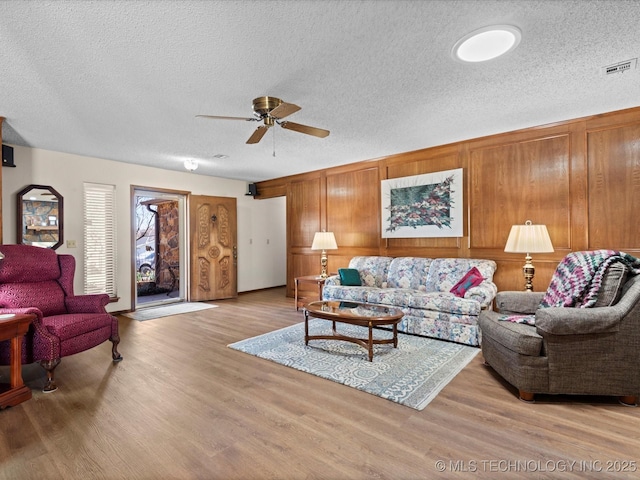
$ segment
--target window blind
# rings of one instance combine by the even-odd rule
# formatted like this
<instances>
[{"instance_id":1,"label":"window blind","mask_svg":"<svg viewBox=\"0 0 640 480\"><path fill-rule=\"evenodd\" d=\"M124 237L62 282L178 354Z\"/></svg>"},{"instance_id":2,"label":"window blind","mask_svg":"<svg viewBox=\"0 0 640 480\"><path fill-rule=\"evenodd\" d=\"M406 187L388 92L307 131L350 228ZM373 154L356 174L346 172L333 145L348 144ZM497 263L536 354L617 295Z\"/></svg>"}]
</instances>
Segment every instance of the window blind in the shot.
<instances>
[{"instance_id":1,"label":"window blind","mask_svg":"<svg viewBox=\"0 0 640 480\"><path fill-rule=\"evenodd\" d=\"M86 294L101 293L106 293L113 298L117 297L116 278L116 233L115 210L115 185L84 183L84 285Z\"/></svg>"}]
</instances>

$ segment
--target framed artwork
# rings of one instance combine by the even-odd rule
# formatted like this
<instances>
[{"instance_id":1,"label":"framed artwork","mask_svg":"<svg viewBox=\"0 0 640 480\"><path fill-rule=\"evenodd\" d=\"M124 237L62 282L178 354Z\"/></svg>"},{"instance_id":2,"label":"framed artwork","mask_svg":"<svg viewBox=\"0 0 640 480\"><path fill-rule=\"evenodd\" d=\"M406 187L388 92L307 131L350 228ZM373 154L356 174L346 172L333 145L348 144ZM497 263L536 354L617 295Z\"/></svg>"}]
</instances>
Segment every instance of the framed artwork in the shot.
<instances>
[{"instance_id":1,"label":"framed artwork","mask_svg":"<svg viewBox=\"0 0 640 480\"><path fill-rule=\"evenodd\" d=\"M386 180L381 181L382 217L382 238L448 237L463 237L463 168Z\"/></svg>"}]
</instances>

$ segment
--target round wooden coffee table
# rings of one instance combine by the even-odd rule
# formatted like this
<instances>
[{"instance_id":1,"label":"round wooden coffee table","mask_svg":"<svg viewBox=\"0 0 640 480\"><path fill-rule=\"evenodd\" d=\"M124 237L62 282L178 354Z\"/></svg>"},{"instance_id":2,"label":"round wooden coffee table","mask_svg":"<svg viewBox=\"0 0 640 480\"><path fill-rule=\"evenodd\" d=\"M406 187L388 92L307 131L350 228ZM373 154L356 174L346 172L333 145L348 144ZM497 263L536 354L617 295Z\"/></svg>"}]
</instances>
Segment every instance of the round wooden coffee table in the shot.
<instances>
[{"instance_id":1,"label":"round wooden coffee table","mask_svg":"<svg viewBox=\"0 0 640 480\"><path fill-rule=\"evenodd\" d=\"M398 341L397 326L404 314L400 309L386 306L355 302L341 301L314 301L304 306L305 328L305 345L308 345L309 340L339 340L351 342L359 345L368 350L369 361L373 361L373 344L392 344L396 349ZM332 335L309 335L308 321L310 317L323 319L332 321ZM368 327L368 338L364 339L349 336L338 333L336 329L336 322ZM373 339L373 328L379 326L392 326L393 337L384 339Z\"/></svg>"}]
</instances>

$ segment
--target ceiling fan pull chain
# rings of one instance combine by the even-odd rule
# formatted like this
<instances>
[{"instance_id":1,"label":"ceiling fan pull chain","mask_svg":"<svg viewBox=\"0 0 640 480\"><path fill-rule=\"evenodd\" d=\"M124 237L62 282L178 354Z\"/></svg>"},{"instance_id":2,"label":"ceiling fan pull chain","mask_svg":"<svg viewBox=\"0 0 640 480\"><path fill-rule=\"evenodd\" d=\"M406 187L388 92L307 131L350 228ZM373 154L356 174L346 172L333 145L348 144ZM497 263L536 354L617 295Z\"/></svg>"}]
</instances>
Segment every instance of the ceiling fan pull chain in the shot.
<instances>
[{"instance_id":1,"label":"ceiling fan pull chain","mask_svg":"<svg viewBox=\"0 0 640 480\"><path fill-rule=\"evenodd\" d=\"M272 129L273 133L273 157L276 157L275 146L275 129Z\"/></svg>"}]
</instances>

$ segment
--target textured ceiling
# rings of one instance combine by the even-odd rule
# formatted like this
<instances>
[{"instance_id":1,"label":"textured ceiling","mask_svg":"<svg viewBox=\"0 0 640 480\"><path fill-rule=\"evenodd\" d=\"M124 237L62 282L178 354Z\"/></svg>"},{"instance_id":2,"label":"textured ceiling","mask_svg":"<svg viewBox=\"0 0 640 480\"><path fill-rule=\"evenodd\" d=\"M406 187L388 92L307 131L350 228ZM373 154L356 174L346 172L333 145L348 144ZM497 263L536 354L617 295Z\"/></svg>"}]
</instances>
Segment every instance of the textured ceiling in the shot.
<instances>
[{"instance_id":1,"label":"textured ceiling","mask_svg":"<svg viewBox=\"0 0 640 480\"><path fill-rule=\"evenodd\" d=\"M640 56L640 1L598 1L321 1L0 1L0 116L4 116L3 142L182 171L184 158L199 159L198 174L257 181L370 159L456 141L640 105L640 69L604 77L599 68ZM331 130L329 138L321 139L275 127L257 145L244 144L258 123L195 118L197 114L252 116L251 99L268 94L303 107L287 120ZM452 59L449 50L461 36L490 24L513 24L523 31L520 47L506 56L483 64L463 64Z\"/></svg>"}]
</instances>

